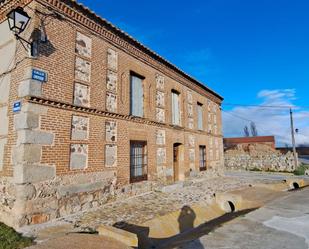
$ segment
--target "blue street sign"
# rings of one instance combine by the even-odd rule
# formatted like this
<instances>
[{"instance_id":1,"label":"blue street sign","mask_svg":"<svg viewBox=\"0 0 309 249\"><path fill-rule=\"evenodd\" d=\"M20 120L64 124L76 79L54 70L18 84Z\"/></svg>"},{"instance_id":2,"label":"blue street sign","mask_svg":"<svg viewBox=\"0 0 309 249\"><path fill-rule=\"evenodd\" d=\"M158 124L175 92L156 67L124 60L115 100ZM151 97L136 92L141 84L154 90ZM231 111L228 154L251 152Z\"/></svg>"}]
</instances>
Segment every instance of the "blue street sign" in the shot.
<instances>
[{"instance_id":1,"label":"blue street sign","mask_svg":"<svg viewBox=\"0 0 309 249\"><path fill-rule=\"evenodd\" d=\"M21 111L21 101L16 101L18 102L14 102L13 107L13 112L17 112Z\"/></svg>"},{"instance_id":2,"label":"blue street sign","mask_svg":"<svg viewBox=\"0 0 309 249\"><path fill-rule=\"evenodd\" d=\"M32 79L37 80L42 82L46 82L47 80L47 76L46 72L36 69L32 69Z\"/></svg>"}]
</instances>

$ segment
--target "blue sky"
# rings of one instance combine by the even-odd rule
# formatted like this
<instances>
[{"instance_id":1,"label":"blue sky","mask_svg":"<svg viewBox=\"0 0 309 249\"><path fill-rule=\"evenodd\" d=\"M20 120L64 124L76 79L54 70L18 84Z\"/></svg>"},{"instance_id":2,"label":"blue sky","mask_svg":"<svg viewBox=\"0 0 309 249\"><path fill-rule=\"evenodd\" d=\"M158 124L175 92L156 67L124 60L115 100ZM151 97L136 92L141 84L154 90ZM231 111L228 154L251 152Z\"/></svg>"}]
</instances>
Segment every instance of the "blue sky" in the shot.
<instances>
[{"instance_id":1,"label":"blue sky","mask_svg":"<svg viewBox=\"0 0 309 249\"><path fill-rule=\"evenodd\" d=\"M300 106L309 106L308 94L309 90L309 1L303 0L249 0L193 0L189 1L159 0L153 1L137 0L133 1L119 0L117 2L100 0L79 0L84 4L101 16L116 25L165 58L222 95L225 99L225 103L258 104L268 104L295 105L295 125L301 130L297 136L298 143L309 143L309 108L300 108ZM275 134L279 145L289 143L289 123L287 110L260 110L262 108L222 106L226 112L223 116L224 122L224 132L226 136L237 136L242 135L242 128L251 120L255 121L261 135L270 135ZM235 126L229 125L232 120Z\"/></svg>"}]
</instances>

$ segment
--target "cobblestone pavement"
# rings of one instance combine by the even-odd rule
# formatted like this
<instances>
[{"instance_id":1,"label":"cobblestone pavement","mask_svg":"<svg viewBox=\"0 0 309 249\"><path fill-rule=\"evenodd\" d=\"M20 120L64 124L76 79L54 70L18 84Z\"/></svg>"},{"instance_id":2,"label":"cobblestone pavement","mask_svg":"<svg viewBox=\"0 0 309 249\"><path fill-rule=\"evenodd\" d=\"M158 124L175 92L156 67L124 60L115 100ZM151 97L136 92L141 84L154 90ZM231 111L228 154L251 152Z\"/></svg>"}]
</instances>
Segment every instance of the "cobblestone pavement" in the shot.
<instances>
[{"instance_id":1,"label":"cobblestone pavement","mask_svg":"<svg viewBox=\"0 0 309 249\"><path fill-rule=\"evenodd\" d=\"M168 192L156 191L139 196L130 198L125 200L107 204L98 209L82 213L63 219L63 221L71 223L83 230L88 229L86 228L95 229L99 224L111 225L124 221L128 223L141 224L158 216L164 215L170 212L181 209L185 205L190 205L203 202L207 205L211 203L214 198L214 193L224 192L229 190L233 190L246 187L250 184L274 182L274 180L262 179L249 179L246 177L239 177L235 178L231 177L218 177L210 179L202 178L195 178L197 179L187 181L181 185L175 185L170 188Z\"/></svg>"},{"instance_id":2,"label":"cobblestone pavement","mask_svg":"<svg viewBox=\"0 0 309 249\"><path fill-rule=\"evenodd\" d=\"M190 179L182 183L172 185L138 196L133 197L119 201L108 203L96 209L93 209L85 212L79 213L43 224L24 227L18 231L26 235L37 237L37 241L42 241L67 234L73 232L93 232L100 224L109 225L113 225L118 222L124 222L139 225L158 216L161 216L180 209L185 205L191 205L197 203L208 205L214 200L214 193L230 191L247 187L249 185L253 185L257 183L272 183L281 181L289 175L281 175L277 178L270 174L254 176L256 174L249 172L238 173L236 175L226 174L226 176L216 177L209 177L201 176Z\"/></svg>"}]
</instances>

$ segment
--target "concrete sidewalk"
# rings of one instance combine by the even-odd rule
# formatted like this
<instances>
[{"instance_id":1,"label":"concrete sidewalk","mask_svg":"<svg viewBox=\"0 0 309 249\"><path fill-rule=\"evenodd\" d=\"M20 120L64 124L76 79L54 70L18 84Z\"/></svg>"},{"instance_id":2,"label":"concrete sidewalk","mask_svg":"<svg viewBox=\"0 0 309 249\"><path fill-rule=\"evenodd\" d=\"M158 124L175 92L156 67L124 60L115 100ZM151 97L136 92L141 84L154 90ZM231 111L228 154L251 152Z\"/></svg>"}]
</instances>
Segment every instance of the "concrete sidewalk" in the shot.
<instances>
[{"instance_id":1,"label":"concrete sidewalk","mask_svg":"<svg viewBox=\"0 0 309 249\"><path fill-rule=\"evenodd\" d=\"M263 207L244 216L233 220L225 224L221 227L212 232L197 239L188 240L177 246L169 247L176 249L231 249L276 249L280 248L293 249L309 249L309 215L308 211L309 203L309 187L301 190L286 193L284 196L268 203Z\"/></svg>"},{"instance_id":2,"label":"concrete sidewalk","mask_svg":"<svg viewBox=\"0 0 309 249\"><path fill-rule=\"evenodd\" d=\"M64 236L51 239L43 243L38 244L34 246L28 247L28 249L133 249L119 242L103 236L86 234L74 234L69 234Z\"/></svg>"}]
</instances>

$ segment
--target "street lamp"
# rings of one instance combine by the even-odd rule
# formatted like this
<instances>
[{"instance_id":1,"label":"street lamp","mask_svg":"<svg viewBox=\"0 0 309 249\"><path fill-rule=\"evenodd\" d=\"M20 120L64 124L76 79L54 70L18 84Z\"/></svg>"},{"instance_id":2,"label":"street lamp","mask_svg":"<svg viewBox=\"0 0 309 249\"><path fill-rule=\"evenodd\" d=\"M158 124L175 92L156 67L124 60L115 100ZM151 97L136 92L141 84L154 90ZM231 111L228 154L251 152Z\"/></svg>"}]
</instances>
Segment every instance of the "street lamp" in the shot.
<instances>
[{"instance_id":1,"label":"street lamp","mask_svg":"<svg viewBox=\"0 0 309 249\"><path fill-rule=\"evenodd\" d=\"M9 28L14 34L17 40L19 40L25 49L26 50L28 51L29 46L30 48L30 52L31 56L34 56L35 52L34 42L30 42L21 37L20 35L26 28L31 18L23 9L22 7L16 7L18 8L12 10L7 16L9 27Z\"/></svg>"},{"instance_id":2,"label":"street lamp","mask_svg":"<svg viewBox=\"0 0 309 249\"><path fill-rule=\"evenodd\" d=\"M17 7L17 8L12 10L7 16L10 30L14 33L16 37L19 37L19 33L20 35L25 29L29 22L30 18L30 16L24 11L22 7Z\"/></svg>"}]
</instances>

